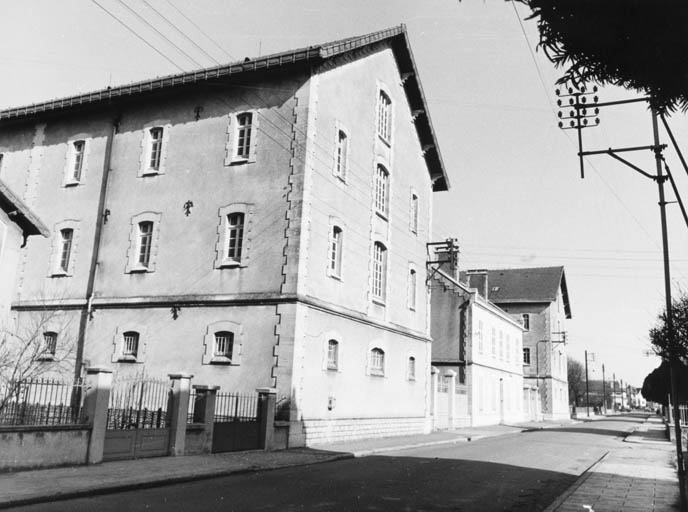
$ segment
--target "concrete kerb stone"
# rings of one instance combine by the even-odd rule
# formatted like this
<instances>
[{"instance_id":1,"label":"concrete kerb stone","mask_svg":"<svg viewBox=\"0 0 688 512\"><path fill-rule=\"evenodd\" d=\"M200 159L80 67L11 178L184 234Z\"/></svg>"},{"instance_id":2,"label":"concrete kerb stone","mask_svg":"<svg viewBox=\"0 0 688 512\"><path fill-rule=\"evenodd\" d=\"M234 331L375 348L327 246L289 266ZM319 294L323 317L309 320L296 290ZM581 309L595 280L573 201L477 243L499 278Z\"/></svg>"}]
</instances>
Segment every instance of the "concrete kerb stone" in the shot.
<instances>
[{"instance_id":1,"label":"concrete kerb stone","mask_svg":"<svg viewBox=\"0 0 688 512\"><path fill-rule=\"evenodd\" d=\"M607 451L596 461L583 472L569 488L552 502L543 512L554 512L577 490L578 490L594 471L604 460L609 455L610 451Z\"/></svg>"},{"instance_id":2,"label":"concrete kerb stone","mask_svg":"<svg viewBox=\"0 0 688 512\"><path fill-rule=\"evenodd\" d=\"M286 463L274 466L266 467L254 466L242 468L211 470L199 473L175 476L171 477L162 475L144 481L123 484L115 483L111 484L107 483L86 487L76 490L15 499L10 498L0 501L0 509L31 505L48 502L61 501L129 491L159 487L181 483L217 478L232 475L243 474L260 471L267 471L312 464L319 464L354 458L352 453L336 453L331 456L315 461Z\"/></svg>"}]
</instances>

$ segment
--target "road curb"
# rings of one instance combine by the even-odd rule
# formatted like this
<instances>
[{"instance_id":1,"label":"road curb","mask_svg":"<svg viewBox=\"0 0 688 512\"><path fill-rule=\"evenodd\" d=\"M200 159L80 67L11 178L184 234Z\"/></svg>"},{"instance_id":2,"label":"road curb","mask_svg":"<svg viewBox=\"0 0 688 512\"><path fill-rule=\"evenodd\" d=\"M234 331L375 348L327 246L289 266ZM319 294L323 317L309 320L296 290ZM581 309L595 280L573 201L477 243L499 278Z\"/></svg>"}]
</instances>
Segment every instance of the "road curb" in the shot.
<instances>
[{"instance_id":1,"label":"road curb","mask_svg":"<svg viewBox=\"0 0 688 512\"><path fill-rule=\"evenodd\" d=\"M239 474L243 474L261 471L268 471L293 467L319 464L354 458L352 453L339 453L329 457L314 461L289 463L270 467L262 467L256 466L233 469L223 469L199 474L175 476L140 482L122 484L100 485L62 493L56 493L45 495L6 500L0 503L0 509L31 505L48 502L62 501L81 498L159 487L176 484L203 480Z\"/></svg>"},{"instance_id":2,"label":"road curb","mask_svg":"<svg viewBox=\"0 0 688 512\"><path fill-rule=\"evenodd\" d=\"M476 440L486 436L474 436L472 437L466 437L447 440L442 440L429 442L392 446L374 449L353 451L349 452L356 458L364 457L372 455L390 452L425 447L441 445L454 444Z\"/></svg>"},{"instance_id":3,"label":"road curb","mask_svg":"<svg viewBox=\"0 0 688 512\"><path fill-rule=\"evenodd\" d=\"M543 512L553 512L565 502L589 477L595 468L603 462L603 460L612 452L608 450L596 461L585 470L568 489L553 501Z\"/></svg>"}]
</instances>

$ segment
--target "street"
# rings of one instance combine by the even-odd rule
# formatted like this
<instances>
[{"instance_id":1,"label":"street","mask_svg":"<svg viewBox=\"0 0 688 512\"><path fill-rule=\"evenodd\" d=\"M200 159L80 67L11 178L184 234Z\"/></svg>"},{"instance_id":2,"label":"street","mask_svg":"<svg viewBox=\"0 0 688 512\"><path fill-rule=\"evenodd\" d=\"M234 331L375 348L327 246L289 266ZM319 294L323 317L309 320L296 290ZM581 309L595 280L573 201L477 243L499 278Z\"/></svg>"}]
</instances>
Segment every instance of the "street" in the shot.
<instances>
[{"instance_id":1,"label":"street","mask_svg":"<svg viewBox=\"0 0 688 512\"><path fill-rule=\"evenodd\" d=\"M573 483L579 475L608 451L623 447L623 436L642 422L642 417L618 416L599 421L575 424L568 427L519 433L451 445L439 445L323 464L244 474L167 486L10 509L17 511L163 511L232 511L259 510L263 511L330 510L489 511L536 511L544 509Z\"/></svg>"}]
</instances>

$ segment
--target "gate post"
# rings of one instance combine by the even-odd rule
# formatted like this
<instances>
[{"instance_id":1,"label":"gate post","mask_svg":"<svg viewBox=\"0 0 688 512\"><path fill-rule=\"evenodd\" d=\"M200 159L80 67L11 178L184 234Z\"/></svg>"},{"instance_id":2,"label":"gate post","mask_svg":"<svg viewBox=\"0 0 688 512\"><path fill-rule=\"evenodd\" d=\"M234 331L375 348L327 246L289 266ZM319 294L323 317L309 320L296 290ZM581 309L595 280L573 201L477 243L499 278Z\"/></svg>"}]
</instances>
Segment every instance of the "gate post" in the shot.
<instances>
[{"instance_id":1,"label":"gate post","mask_svg":"<svg viewBox=\"0 0 688 512\"><path fill-rule=\"evenodd\" d=\"M205 425L204 430L204 438L202 446L201 453L212 453L212 442L214 427L214 422L216 398L217 392L221 386L193 385L193 388L196 392L196 399L194 407L193 423L202 423Z\"/></svg>"},{"instance_id":2,"label":"gate post","mask_svg":"<svg viewBox=\"0 0 688 512\"><path fill-rule=\"evenodd\" d=\"M448 398L448 429L452 429L455 428L456 404L456 400L455 396L456 392L456 378L457 372L450 369L445 372L444 378L449 378L449 388L447 396Z\"/></svg>"},{"instance_id":3,"label":"gate post","mask_svg":"<svg viewBox=\"0 0 688 512\"><path fill-rule=\"evenodd\" d=\"M431 365L431 394L430 392L431 400L431 413L433 420L432 429L434 430L437 425L438 395L437 391L438 381L438 376L439 370L435 367Z\"/></svg>"},{"instance_id":4,"label":"gate post","mask_svg":"<svg viewBox=\"0 0 688 512\"><path fill-rule=\"evenodd\" d=\"M259 447L268 450L274 449L274 422L276 403L276 388L259 388L256 390L259 394L259 412L260 420L259 443Z\"/></svg>"},{"instance_id":5,"label":"gate post","mask_svg":"<svg viewBox=\"0 0 688 512\"><path fill-rule=\"evenodd\" d=\"M86 463L91 464L100 463L103 459L104 444L108 413L109 399L112 383L112 371L102 367L91 367L86 369L86 389L82 413L82 421L91 424L91 431L88 446Z\"/></svg>"},{"instance_id":6,"label":"gate post","mask_svg":"<svg viewBox=\"0 0 688 512\"><path fill-rule=\"evenodd\" d=\"M186 435L186 429L190 391L190 380L194 376L186 373L180 373L178 374L169 374L172 384L168 404L168 416L170 419L170 433L168 454L172 456L184 455Z\"/></svg>"}]
</instances>

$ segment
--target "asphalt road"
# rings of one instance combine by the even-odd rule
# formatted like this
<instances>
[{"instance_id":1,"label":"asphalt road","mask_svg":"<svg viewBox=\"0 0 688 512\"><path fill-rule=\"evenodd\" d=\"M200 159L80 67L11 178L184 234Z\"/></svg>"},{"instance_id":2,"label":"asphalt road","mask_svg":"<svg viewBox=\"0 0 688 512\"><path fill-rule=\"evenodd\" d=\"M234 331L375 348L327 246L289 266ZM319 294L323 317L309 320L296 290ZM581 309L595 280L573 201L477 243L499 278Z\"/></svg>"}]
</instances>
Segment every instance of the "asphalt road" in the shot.
<instances>
[{"instance_id":1,"label":"asphalt road","mask_svg":"<svg viewBox=\"0 0 688 512\"><path fill-rule=\"evenodd\" d=\"M301 511L493 511L536 512L544 509L573 483L579 475L608 451L619 446L624 436L643 420L631 417L617 417L612 419L573 425L566 428L535 431L490 438L459 444L420 448L316 465L244 474L174 485L10 509L20 511Z\"/></svg>"}]
</instances>

